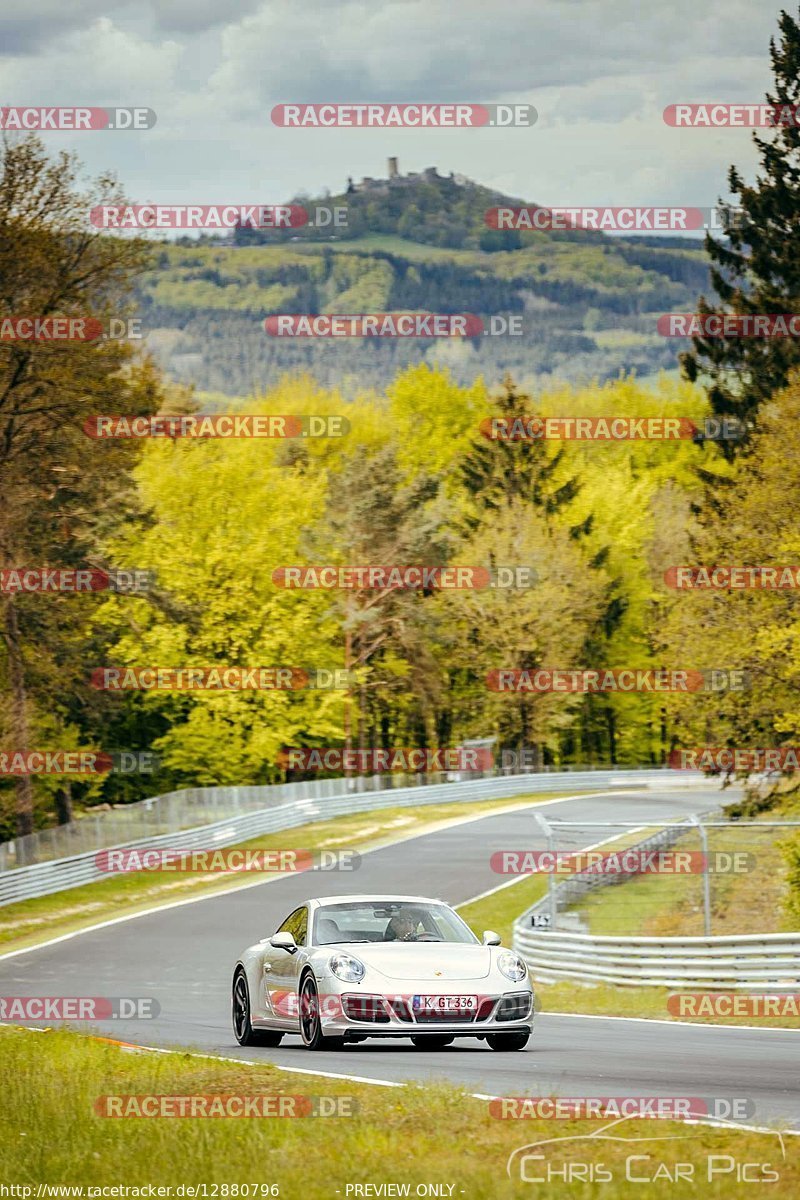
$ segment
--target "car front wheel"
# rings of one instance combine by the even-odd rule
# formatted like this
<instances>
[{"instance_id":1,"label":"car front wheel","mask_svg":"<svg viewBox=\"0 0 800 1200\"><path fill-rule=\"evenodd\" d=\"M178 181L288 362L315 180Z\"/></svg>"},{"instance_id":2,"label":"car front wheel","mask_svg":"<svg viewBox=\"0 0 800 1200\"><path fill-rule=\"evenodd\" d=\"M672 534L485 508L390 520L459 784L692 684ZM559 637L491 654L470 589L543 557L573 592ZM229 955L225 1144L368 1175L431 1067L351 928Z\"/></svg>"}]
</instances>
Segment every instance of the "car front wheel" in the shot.
<instances>
[{"instance_id":1,"label":"car front wheel","mask_svg":"<svg viewBox=\"0 0 800 1200\"><path fill-rule=\"evenodd\" d=\"M515 1051L524 1050L531 1035L531 1030L487 1034L486 1039L490 1049L497 1051Z\"/></svg>"},{"instance_id":2,"label":"car front wheel","mask_svg":"<svg viewBox=\"0 0 800 1200\"><path fill-rule=\"evenodd\" d=\"M314 977L309 973L304 976L300 986L299 1001L301 1037L306 1048L310 1050L328 1050L339 1049L344 1046L344 1038L325 1036L322 1031L319 997Z\"/></svg>"},{"instance_id":3,"label":"car front wheel","mask_svg":"<svg viewBox=\"0 0 800 1200\"><path fill-rule=\"evenodd\" d=\"M240 966L234 974L232 993L232 1016L234 1033L238 1043L244 1046L257 1045L271 1047L278 1047L284 1034L277 1032L254 1029L251 1024L249 991L244 970Z\"/></svg>"}]
</instances>

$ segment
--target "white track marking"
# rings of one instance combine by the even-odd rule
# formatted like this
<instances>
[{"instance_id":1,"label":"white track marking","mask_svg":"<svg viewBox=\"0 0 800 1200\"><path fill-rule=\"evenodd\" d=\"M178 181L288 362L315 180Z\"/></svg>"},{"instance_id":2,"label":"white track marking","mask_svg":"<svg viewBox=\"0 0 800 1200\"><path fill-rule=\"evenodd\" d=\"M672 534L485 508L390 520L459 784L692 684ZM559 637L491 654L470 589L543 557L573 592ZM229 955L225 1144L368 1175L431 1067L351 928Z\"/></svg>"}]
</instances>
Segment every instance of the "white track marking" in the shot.
<instances>
[{"instance_id":1,"label":"white track marking","mask_svg":"<svg viewBox=\"0 0 800 1200\"><path fill-rule=\"evenodd\" d=\"M459 909L493 895L502 890L520 882L524 879L529 879L537 872L525 872L453 907ZM575 853L584 853L598 848L611 842L617 841L624 834L616 834L610 837L589 846L575 848ZM626 830L626 833L637 833L649 827L648 824Z\"/></svg>"}]
</instances>

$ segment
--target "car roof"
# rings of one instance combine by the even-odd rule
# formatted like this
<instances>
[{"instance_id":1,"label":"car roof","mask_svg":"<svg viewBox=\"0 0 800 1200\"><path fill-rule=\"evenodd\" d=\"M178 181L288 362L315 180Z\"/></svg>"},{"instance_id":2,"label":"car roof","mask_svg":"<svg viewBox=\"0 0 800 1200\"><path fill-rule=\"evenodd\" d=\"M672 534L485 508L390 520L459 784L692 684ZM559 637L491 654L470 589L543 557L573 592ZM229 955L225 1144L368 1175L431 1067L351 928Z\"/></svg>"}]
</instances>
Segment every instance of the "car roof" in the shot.
<instances>
[{"instance_id":1,"label":"car roof","mask_svg":"<svg viewBox=\"0 0 800 1200\"><path fill-rule=\"evenodd\" d=\"M425 903L442 904L447 903L439 899L421 896L399 895L383 893L375 894L353 894L312 898L307 902L313 907L322 907L334 904L361 902L371 903L376 902L387 903Z\"/></svg>"}]
</instances>

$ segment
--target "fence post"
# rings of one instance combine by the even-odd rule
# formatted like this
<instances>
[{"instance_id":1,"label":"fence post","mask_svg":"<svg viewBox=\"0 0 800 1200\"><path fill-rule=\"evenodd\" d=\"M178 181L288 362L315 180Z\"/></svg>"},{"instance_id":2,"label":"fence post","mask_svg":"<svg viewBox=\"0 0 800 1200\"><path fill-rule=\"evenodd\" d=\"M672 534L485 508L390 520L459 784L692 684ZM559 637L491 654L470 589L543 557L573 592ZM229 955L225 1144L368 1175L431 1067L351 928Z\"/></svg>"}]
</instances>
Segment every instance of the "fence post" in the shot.
<instances>
[{"instance_id":1,"label":"fence post","mask_svg":"<svg viewBox=\"0 0 800 1200\"><path fill-rule=\"evenodd\" d=\"M547 872L549 909L550 915L550 929L555 931L557 922L557 900L555 889L554 871ZM544 833L547 841L547 848L553 862L553 838L552 827L540 814L534 814L534 818Z\"/></svg>"},{"instance_id":2,"label":"fence post","mask_svg":"<svg viewBox=\"0 0 800 1200\"><path fill-rule=\"evenodd\" d=\"M707 831L700 820L696 815L691 815L689 819L697 827L700 838L703 858L703 897L704 919L704 936L711 937L711 905L708 842Z\"/></svg>"}]
</instances>

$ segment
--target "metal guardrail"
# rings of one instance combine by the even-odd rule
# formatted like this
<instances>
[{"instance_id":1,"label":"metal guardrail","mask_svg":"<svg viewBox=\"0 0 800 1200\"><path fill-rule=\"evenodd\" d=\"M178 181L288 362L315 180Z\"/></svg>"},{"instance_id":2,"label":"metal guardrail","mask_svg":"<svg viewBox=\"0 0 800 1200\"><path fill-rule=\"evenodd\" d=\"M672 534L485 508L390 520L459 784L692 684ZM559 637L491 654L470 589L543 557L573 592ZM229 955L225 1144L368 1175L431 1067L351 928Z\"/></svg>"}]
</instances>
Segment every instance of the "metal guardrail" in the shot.
<instances>
[{"instance_id":1,"label":"metal guardrail","mask_svg":"<svg viewBox=\"0 0 800 1200\"><path fill-rule=\"evenodd\" d=\"M0 872L28 865L111 848L143 839L209 824L302 799L330 799L343 793L387 791L398 788L431 786L464 779L459 773L419 775L389 774L308 780L271 785L188 788L151 797L141 801L91 811L67 824L37 831L29 835L0 843ZM562 777L600 771L634 775L653 770L647 767L607 767L570 765L564 768L547 768L538 773L522 772L532 778ZM511 778L513 772L495 769L471 774L468 781L486 777ZM671 786L681 786L684 774L663 769L656 774L671 775Z\"/></svg>"},{"instance_id":2,"label":"metal guardrail","mask_svg":"<svg viewBox=\"0 0 800 1200\"><path fill-rule=\"evenodd\" d=\"M800 988L800 933L671 938L633 937L610 937L526 929L517 924L514 928L513 947L523 956L535 978L544 982L568 979L589 983L603 982L625 985L712 988L738 990Z\"/></svg>"},{"instance_id":3,"label":"metal guardrail","mask_svg":"<svg viewBox=\"0 0 800 1200\"><path fill-rule=\"evenodd\" d=\"M252 811L188 829L103 843L88 852L10 869L7 861L0 873L0 906L109 878L95 861L99 850L121 847L166 847L178 850L219 847L237 844L263 834L291 828L321 819L389 807L404 807L515 796L533 792L584 791L642 787L663 787L694 786L703 776L657 770L605 770L580 772L553 772L493 777L421 786L352 791L346 788L357 781L340 779L264 787L197 789L192 794L199 801L205 791L211 801L231 807L235 799L226 793L242 792ZM287 788L294 790L294 799L285 800Z\"/></svg>"},{"instance_id":4,"label":"metal guardrail","mask_svg":"<svg viewBox=\"0 0 800 1200\"><path fill-rule=\"evenodd\" d=\"M354 777L347 781L340 779L316 779L272 785L190 788L151 797L141 801L87 813L69 823L42 830L0 844L0 871L101 850L160 835L198 827L304 798L325 799L339 795L343 791L364 791L385 790L392 787L426 785L425 776L398 776Z\"/></svg>"}]
</instances>

